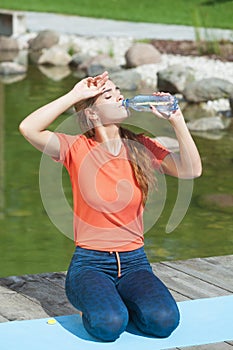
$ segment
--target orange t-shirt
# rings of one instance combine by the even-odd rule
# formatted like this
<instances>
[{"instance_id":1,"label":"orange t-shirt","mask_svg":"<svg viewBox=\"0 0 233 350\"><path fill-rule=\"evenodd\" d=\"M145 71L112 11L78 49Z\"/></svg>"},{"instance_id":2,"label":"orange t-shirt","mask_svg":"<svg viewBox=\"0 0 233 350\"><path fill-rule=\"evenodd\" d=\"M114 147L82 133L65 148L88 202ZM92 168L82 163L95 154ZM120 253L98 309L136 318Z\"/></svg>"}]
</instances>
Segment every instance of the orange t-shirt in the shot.
<instances>
[{"instance_id":1,"label":"orange t-shirt","mask_svg":"<svg viewBox=\"0 0 233 350\"><path fill-rule=\"evenodd\" d=\"M83 248L104 251L129 251L140 248L144 244L143 233L143 215L142 194L134 176L133 170L127 156L126 146L123 143L119 154L115 156L110 153L99 143L94 140L83 135L74 136L58 133L56 133L60 142L60 158L56 160L63 163L69 173L73 192L74 219L73 223L74 229L74 238L75 244ZM140 134L139 138L140 142L152 152L155 161L155 165L159 166L169 151L157 142Z\"/></svg>"}]
</instances>

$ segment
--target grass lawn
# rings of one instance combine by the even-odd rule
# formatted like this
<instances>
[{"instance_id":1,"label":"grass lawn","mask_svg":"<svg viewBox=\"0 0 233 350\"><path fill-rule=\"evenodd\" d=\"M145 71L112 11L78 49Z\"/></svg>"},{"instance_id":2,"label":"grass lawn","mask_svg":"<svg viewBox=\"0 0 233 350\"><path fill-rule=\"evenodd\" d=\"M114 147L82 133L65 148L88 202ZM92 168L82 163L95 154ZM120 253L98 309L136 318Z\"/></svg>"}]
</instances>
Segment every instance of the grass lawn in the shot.
<instances>
[{"instance_id":1,"label":"grass lawn","mask_svg":"<svg viewBox=\"0 0 233 350\"><path fill-rule=\"evenodd\" d=\"M50 12L83 16L101 18L107 18L119 20L172 24L189 25L196 27L209 27L233 29L233 0L141 0L135 0L131 1L127 0L52 0L1 0L0 4L0 8L28 11Z\"/></svg>"}]
</instances>

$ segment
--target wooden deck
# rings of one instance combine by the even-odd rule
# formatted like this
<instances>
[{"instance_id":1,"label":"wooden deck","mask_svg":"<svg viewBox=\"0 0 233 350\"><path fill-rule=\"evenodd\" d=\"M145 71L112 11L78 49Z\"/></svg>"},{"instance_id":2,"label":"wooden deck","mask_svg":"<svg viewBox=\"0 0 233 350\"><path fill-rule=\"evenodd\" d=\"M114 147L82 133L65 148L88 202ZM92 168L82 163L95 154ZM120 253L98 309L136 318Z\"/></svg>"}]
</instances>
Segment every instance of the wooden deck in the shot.
<instances>
[{"instance_id":1,"label":"wooden deck","mask_svg":"<svg viewBox=\"0 0 233 350\"><path fill-rule=\"evenodd\" d=\"M57 273L46 273L34 275L14 276L0 279L0 322L51 317L77 313L77 310L72 307L66 298L64 289L65 275L64 271ZM233 293L233 255L227 256L215 257L192 259L183 261L163 262L152 264L154 270L158 277L164 281L177 301L229 295ZM192 347L181 348L188 350L233 350L233 341L226 342Z\"/></svg>"}]
</instances>

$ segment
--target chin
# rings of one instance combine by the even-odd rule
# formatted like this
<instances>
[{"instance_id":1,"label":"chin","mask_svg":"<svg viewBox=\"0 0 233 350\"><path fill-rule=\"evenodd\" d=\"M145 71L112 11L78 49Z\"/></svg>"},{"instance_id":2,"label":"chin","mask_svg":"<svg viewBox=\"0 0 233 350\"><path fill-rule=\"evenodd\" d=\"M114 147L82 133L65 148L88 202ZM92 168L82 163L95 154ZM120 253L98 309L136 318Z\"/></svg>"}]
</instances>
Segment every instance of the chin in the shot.
<instances>
[{"instance_id":1,"label":"chin","mask_svg":"<svg viewBox=\"0 0 233 350\"><path fill-rule=\"evenodd\" d=\"M118 124L123 122L129 117L129 113L126 111L123 113L119 113L119 110L118 112L115 116L113 112L111 115L111 117L105 117L107 118L102 117L101 120L104 125L113 124Z\"/></svg>"}]
</instances>

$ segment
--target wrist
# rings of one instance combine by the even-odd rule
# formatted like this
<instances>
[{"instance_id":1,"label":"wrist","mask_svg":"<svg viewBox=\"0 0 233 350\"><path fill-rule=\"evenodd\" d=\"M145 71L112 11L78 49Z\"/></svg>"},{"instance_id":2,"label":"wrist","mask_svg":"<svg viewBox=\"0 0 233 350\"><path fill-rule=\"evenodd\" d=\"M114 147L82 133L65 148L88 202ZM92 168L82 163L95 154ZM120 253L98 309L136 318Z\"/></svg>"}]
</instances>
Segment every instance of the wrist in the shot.
<instances>
[{"instance_id":1,"label":"wrist","mask_svg":"<svg viewBox=\"0 0 233 350\"><path fill-rule=\"evenodd\" d=\"M171 124L171 125L176 126L179 122L179 124L184 123L185 123L184 117L181 111L179 110L178 110L173 113L171 115L168 120Z\"/></svg>"},{"instance_id":2,"label":"wrist","mask_svg":"<svg viewBox=\"0 0 233 350\"><path fill-rule=\"evenodd\" d=\"M64 96L66 96L68 101L70 105L71 106L72 106L78 102L82 100L82 96L76 94L78 93L72 90L71 90Z\"/></svg>"}]
</instances>

